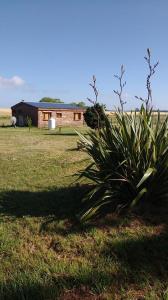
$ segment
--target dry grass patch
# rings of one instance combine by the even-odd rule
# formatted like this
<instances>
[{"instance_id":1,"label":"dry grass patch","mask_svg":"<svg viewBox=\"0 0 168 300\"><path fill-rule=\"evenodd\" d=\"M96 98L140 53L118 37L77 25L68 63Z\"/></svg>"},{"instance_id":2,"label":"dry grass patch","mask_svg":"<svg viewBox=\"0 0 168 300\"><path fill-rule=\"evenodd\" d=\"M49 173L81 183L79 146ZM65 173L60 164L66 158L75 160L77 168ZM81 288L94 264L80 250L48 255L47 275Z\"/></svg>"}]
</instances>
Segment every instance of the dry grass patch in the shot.
<instances>
[{"instance_id":1,"label":"dry grass patch","mask_svg":"<svg viewBox=\"0 0 168 300\"><path fill-rule=\"evenodd\" d=\"M0 108L0 127L4 126L3 127L11 125L11 120L10 122L11 114L11 109L7 108Z\"/></svg>"},{"instance_id":2,"label":"dry grass patch","mask_svg":"<svg viewBox=\"0 0 168 300\"><path fill-rule=\"evenodd\" d=\"M0 116L10 116L11 114L11 109L9 108L0 108Z\"/></svg>"}]
</instances>

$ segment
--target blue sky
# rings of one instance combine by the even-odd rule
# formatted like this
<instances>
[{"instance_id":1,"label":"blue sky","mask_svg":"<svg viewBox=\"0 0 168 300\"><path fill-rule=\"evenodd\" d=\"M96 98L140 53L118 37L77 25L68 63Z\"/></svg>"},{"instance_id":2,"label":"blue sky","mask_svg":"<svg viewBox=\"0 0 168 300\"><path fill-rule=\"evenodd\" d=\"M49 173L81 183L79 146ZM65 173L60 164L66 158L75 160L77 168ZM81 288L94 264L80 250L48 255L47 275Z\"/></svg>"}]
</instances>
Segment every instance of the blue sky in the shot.
<instances>
[{"instance_id":1,"label":"blue sky","mask_svg":"<svg viewBox=\"0 0 168 300\"><path fill-rule=\"evenodd\" d=\"M125 77L127 84L125 88L124 95L127 101L126 109L137 107L140 103L134 99L134 95L145 96L145 81L147 69L144 59L146 48L151 48L153 61L159 60L159 65L152 81L154 106L163 109L168 109L168 0L42 0L0 0L0 103L0 107L8 107L23 99L29 101L37 101L44 96L57 97L67 102L76 101L86 101L86 97L92 97L92 92L89 86L93 73L96 75L99 92L99 101L106 104L109 109L113 109L119 102L113 92L119 85L113 75L119 72L121 64L124 64L126 70Z\"/></svg>"}]
</instances>

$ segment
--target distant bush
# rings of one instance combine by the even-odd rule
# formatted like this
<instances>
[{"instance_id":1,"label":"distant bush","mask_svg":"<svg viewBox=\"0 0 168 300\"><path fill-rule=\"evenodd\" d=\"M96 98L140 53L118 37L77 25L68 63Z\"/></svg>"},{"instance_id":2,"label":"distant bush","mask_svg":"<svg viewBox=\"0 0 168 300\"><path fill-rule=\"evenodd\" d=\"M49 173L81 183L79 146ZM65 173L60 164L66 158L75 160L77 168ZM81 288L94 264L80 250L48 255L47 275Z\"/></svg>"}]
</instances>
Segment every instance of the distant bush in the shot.
<instances>
[{"instance_id":1,"label":"distant bush","mask_svg":"<svg viewBox=\"0 0 168 300\"><path fill-rule=\"evenodd\" d=\"M65 102L57 98L44 97L40 100L38 101L41 102L54 103L63 103Z\"/></svg>"},{"instance_id":2,"label":"distant bush","mask_svg":"<svg viewBox=\"0 0 168 300\"><path fill-rule=\"evenodd\" d=\"M96 129L104 127L105 123L105 117L104 106L99 104L100 103L97 103L92 106L87 108L85 113L84 114L84 119L87 125L88 126L93 129Z\"/></svg>"},{"instance_id":3,"label":"distant bush","mask_svg":"<svg viewBox=\"0 0 168 300\"><path fill-rule=\"evenodd\" d=\"M73 105L83 108L87 107L86 106L85 102L81 101L79 102L72 102L69 104Z\"/></svg>"}]
</instances>

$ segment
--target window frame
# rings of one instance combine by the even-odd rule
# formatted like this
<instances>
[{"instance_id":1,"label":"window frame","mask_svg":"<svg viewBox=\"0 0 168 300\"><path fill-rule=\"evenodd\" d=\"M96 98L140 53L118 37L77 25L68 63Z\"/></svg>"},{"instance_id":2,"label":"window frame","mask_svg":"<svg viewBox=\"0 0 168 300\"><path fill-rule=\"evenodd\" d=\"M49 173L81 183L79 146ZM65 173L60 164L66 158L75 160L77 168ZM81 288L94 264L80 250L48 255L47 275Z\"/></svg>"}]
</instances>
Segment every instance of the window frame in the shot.
<instances>
[{"instance_id":1,"label":"window frame","mask_svg":"<svg viewBox=\"0 0 168 300\"><path fill-rule=\"evenodd\" d=\"M79 113L80 112L75 112L74 115L74 121L81 121L82 117L82 113L81 112ZM76 116L77 114L78 118L76 120Z\"/></svg>"},{"instance_id":2,"label":"window frame","mask_svg":"<svg viewBox=\"0 0 168 300\"><path fill-rule=\"evenodd\" d=\"M56 118L60 118L58 119L62 118L62 113L60 112L56 112Z\"/></svg>"},{"instance_id":3,"label":"window frame","mask_svg":"<svg viewBox=\"0 0 168 300\"><path fill-rule=\"evenodd\" d=\"M43 118L43 121L47 121L51 118L52 114L51 112L44 112L43 110L42 114ZM45 115L48 115L48 118L45 118Z\"/></svg>"}]
</instances>

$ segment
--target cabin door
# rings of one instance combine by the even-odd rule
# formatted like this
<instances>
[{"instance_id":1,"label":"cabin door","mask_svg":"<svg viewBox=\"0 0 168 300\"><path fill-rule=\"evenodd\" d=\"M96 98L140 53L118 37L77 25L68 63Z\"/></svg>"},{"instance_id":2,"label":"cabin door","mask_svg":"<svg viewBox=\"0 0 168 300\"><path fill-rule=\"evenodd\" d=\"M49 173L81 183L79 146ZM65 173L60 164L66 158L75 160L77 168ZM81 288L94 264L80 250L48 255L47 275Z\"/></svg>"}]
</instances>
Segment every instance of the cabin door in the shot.
<instances>
[{"instance_id":1,"label":"cabin door","mask_svg":"<svg viewBox=\"0 0 168 300\"><path fill-rule=\"evenodd\" d=\"M24 126L24 119L22 115L19 115L18 118L18 125L20 126Z\"/></svg>"}]
</instances>

